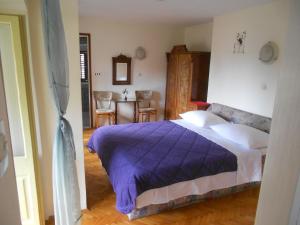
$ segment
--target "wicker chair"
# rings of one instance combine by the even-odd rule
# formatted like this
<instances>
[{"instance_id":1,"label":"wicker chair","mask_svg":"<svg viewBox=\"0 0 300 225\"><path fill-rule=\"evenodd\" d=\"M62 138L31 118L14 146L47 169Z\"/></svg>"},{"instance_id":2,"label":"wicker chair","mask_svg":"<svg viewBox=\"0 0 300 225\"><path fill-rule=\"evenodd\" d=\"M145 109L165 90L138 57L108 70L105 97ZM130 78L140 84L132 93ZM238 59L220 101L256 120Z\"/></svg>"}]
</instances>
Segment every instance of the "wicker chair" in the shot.
<instances>
[{"instance_id":1,"label":"wicker chair","mask_svg":"<svg viewBox=\"0 0 300 225\"><path fill-rule=\"evenodd\" d=\"M151 116L154 116L156 121L157 119L157 109L152 107L151 108L152 91L148 90L145 90L141 91L135 91L136 98L137 102L138 122L150 122Z\"/></svg>"},{"instance_id":2,"label":"wicker chair","mask_svg":"<svg viewBox=\"0 0 300 225\"><path fill-rule=\"evenodd\" d=\"M115 124L115 110L111 109L112 93L113 92L105 91L94 91L94 96L96 108L96 113L95 111L96 117L95 116L96 123L96 127L98 127L100 126L99 121L99 119L103 118L103 117L108 119L109 125Z\"/></svg>"}]
</instances>

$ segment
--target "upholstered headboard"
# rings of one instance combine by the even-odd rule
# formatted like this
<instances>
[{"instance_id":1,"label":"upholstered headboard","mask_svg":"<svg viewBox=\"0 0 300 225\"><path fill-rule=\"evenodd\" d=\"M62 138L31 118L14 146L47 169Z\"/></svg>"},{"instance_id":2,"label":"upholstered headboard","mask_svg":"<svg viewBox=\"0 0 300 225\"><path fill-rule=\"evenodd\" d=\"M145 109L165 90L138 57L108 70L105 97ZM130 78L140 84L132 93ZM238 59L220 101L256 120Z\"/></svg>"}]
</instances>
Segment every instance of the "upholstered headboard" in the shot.
<instances>
[{"instance_id":1,"label":"upholstered headboard","mask_svg":"<svg viewBox=\"0 0 300 225\"><path fill-rule=\"evenodd\" d=\"M268 133L270 132L271 124L271 118L266 117L251 113L237 109L227 106L216 103L214 103L210 105L210 106L207 110L212 112L228 121L239 124L244 124L250 126Z\"/></svg>"}]
</instances>

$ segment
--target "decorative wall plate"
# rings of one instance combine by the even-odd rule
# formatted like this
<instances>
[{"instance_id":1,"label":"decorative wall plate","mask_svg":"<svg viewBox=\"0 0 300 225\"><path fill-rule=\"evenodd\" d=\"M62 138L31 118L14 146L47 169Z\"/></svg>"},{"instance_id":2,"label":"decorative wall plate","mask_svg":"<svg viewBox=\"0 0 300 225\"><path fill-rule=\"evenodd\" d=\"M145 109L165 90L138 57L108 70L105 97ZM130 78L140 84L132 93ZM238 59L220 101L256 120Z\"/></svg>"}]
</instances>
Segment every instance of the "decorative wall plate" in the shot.
<instances>
[{"instance_id":1,"label":"decorative wall plate","mask_svg":"<svg viewBox=\"0 0 300 225\"><path fill-rule=\"evenodd\" d=\"M262 62L267 63L272 63L276 60L278 59L278 48L276 44L272 42L268 42L263 46L262 47L259 54L259 58Z\"/></svg>"},{"instance_id":2,"label":"decorative wall plate","mask_svg":"<svg viewBox=\"0 0 300 225\"><path fill-rule=\"evenodd\" d=\"M142 47L138 47L135 52L135 57L140 60L142 60L146 58L146 52L144 48Z\"/></svg>"}]
</instances>

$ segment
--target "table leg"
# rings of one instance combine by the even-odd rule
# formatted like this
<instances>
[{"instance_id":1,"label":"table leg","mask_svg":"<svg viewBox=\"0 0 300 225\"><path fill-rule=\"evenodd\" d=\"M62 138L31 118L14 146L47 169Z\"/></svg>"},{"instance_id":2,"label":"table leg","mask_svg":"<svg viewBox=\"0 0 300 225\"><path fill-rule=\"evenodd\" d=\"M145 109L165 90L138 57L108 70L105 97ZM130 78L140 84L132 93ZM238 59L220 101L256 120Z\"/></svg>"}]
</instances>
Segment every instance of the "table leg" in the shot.
<instances>
[{"instance_id":1,"label":"table leg","mask_svg":"<svg viewBox=\"0 0 300 225\"><path fill-rule=\"evenodd\" d=\"M118 104L119 103L115 102L115 123L117 126L118 122Z\"/></svg>"},{"instance_id":2,"label":"table leg","mask_svg":"<svg viewBox=\"0 0 300 225\"><path fill-rule=\"evenodd\" d=\"M134 123L138 122L137 121L137 117L136 114L137 114L136 110L137 106L136 108L137 103L135 101L134 103Z\"/></svg>"}]
</instances>

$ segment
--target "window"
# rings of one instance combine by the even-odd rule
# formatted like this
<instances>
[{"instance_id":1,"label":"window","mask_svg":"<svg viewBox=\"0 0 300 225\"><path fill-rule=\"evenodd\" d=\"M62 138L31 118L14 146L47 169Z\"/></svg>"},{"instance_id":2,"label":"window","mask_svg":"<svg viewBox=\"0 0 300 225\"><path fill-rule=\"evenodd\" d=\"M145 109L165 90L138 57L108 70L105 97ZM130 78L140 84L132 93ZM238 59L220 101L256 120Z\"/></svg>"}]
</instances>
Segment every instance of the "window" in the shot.
<instances>
[{"instance_id":1,"label":"window","mask_svg":"<svg viewBox=\"0 0 300 225\"><path fill-rule=\"evenodd\" d=\"M87 58L87 52L81 52L80 55L80 69L81 81L87 82L88 80L88 68L87 61L88 63Z\"/></svg>"}]
</instances>

